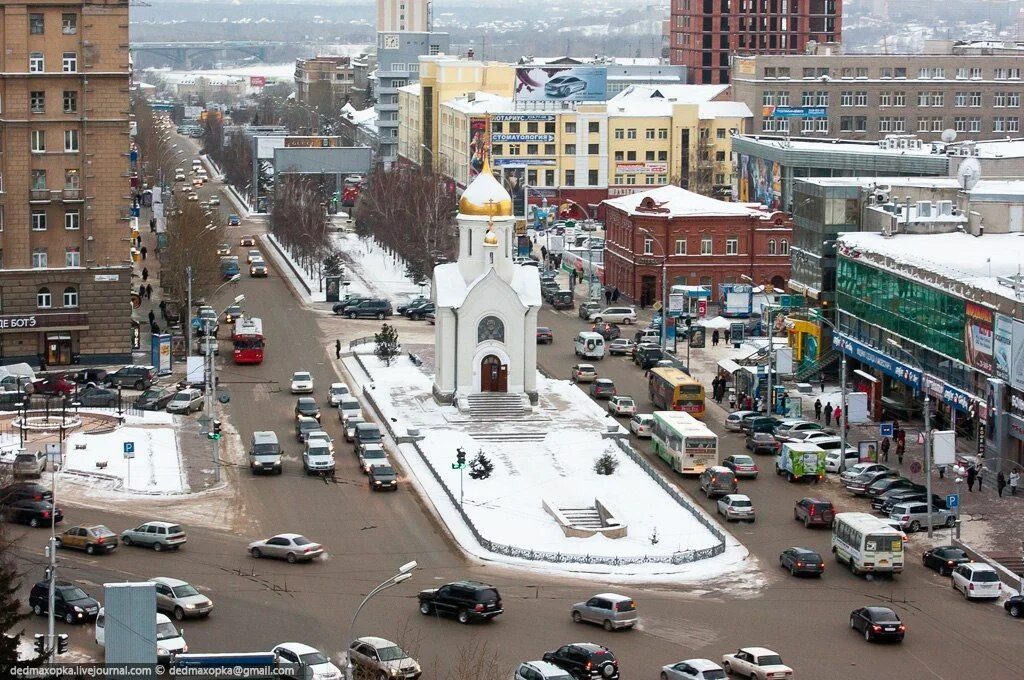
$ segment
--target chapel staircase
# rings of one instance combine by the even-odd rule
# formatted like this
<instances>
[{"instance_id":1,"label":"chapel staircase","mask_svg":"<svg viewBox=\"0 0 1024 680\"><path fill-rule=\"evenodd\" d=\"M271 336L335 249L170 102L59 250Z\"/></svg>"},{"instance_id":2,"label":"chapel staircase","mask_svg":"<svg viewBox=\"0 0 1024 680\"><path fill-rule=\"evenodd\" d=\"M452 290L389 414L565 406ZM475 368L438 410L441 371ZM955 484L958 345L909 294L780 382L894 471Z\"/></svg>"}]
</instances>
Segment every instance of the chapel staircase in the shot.
<instances>
[{"instance_id":1,"label":"chapel staircase","mask_svg":"<svg viewBox=\"0 0 1024 680\"><path fill-rule=\"evenodd\" d=\"M473 420L479 422L501 422L509 420L518 420L531 413L532 409L528 396L521 394L514 394L491 392L487 393L476 393L468 395L469 413Z\"/></svg>"}]
</instances>

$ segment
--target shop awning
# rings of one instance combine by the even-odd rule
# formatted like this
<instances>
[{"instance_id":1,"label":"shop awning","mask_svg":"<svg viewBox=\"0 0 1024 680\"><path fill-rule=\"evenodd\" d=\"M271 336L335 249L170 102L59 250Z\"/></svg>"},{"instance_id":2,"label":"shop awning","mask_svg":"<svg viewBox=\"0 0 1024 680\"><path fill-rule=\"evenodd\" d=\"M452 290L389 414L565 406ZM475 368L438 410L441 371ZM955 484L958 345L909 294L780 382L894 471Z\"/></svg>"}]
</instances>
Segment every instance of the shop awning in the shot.
<instances>
[{"instance_id":1,"label":"shop awning","mask_svg":"<svg viewBox=\"0 0 1024 680\"><path fill-rule=\"evenodd\" d=\"M878 379L868 373L858 369L854 369L853 373L862 378L870 382L875 383L879 382Z\"/></svg>"},{"instance_id":2,"label":"shop awning","mask_svg":"<svg viewBox=\"0 0 1024 680\"><path fill-rule=\"evenodd\" d=\"M723 359L718 362L718 368L722 371L729 373L730 375L738 371L742 368L738 363L733 360L729 359Z\"/></svg>"}]
</instances>

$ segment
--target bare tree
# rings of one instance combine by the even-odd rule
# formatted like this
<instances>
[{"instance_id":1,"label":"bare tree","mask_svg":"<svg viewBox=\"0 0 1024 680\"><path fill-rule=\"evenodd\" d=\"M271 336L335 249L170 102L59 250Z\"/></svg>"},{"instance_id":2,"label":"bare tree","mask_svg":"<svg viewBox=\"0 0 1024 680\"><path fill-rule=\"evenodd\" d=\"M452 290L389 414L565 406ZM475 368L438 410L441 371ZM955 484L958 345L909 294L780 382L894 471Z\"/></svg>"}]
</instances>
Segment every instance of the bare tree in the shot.
<instances>
[{"instance_id":1,"label":"bare tree","mask_svg":"<svg viewBox=\"0 0 1024 680\"><path fill-rule=\"evenodd\" d=\"M445 680L505 680L513 675L512 670L501 658L497 651L493 650L487 641L476 640L470 644L460 647L452 660L448 672L444 675Z\"/></svg>"},{"instance_id":2,"label":"bare tree","mask_svg":"<svg viewBox=\"0 0 1024 680\"><path fill-rule=\"evenodd\" d=\"M333 252L329 230L329 218L327 214L324 192L316 177L286 173L277 177L270 207L270 230L276 239L307 272L311 276L322 277L324 263Z\"/></svg>"},{"instance_id":3,"label":"bare tree","mask_svg":"<svg viewBox=\"0 0 1024 680\"><path fill-rule=\"evenodd\" d=\"M181 309L186 309L188 290L188 268L191 267L193 300L198 301L211 293L221 282L220 258L217 254L217 245L225 240L225 228L211 220L197 203L186 201L168 215L168 242L167 257L161 269L161 284L165 290L165 294L178 302Z\"/></svg>"}]
</instances>

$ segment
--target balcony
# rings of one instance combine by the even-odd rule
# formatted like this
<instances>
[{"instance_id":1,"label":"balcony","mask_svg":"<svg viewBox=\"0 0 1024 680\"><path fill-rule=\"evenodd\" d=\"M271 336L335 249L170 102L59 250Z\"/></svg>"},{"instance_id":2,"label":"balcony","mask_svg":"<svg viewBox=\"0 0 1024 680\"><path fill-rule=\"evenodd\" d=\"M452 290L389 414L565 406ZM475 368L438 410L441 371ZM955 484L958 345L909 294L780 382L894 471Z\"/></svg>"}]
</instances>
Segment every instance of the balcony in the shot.
<instances>
[{"instance_id":1,"label":"balcony","mask_svg":"<svg viewBox=\"0 0 1024 680\"><path fill-rule=\"evenodd\" d=\"M83 191L79 188L65 188L62 193L62 201L66 203L79 203L84 202L84 196Z\"/></svg>"},{"instance_id":2,"label":"balcony","mask_svg":"<svg viewBox=\"0 0 1024 680\"><path fill-rule=\"evenodd\" d=\"M47 189L32 189L30 192L30 203L47 203L51 201L51 191Z\"/></svg>"}]
</instances>

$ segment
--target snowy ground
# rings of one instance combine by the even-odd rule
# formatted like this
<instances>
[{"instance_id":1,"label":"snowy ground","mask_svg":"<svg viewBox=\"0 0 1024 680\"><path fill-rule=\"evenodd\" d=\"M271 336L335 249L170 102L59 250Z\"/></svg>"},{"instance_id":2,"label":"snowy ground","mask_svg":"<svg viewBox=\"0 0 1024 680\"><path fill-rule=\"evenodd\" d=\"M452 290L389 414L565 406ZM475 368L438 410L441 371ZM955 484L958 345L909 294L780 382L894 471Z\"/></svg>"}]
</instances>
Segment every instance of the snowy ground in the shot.
<instances>
[{"instance_id":1,"label":"snowy ground","mask_svg":"<svg viewBox=\"0 0 1024 680\"><path fill-rule=\"evenodd\" d=\"M175 430L168 427L138 427L126 426L109 433L101 434L74 433L68 439L66 445L65 470L104 475L121 480L121 490L128 493L153 494L173 494L186 493L188 489L180 458L180 454ZM128 460L123 455L124 442L134 442L135 458ZM99 468L96 463L106 462L106 468Z\"/></svg>"},{"instance_id":2,"label":"snowy ground","mask_svg":"<svg viewBox=\"0 0 1024 680\"><path fill-rule=\"evenodd\" d=\"M300 297L313 302L326 302L326 293L320 289L322 285L315 276L311 276L289 256L288 252L277 240L272 234L267 233L260 237L272 243L269 247L262 250L270 253L271 257L276 261L289 278L295 279L297 277L305 284L306 288L296 287L296 292ZM291 261L291 267L285 260ZM307 290L313 292L308 294Z\"/></svg>"},{"instance_id":3,"label":"snowy ground","mask_svg":"<svg viewBox=\"0 0 1024 680\"><path fill-rule=\"evenodd\" d=\"M372 238L361 238L353 233L342 232L333 234L334 245L342 254L346 262L346 279L350 281L349 292L353 294L370 295L386 298L394 302L412 295L430 296L430 285L419 286L412 282L407 275L404 261L388 252Z\"/></svg>"}]
</instances>

